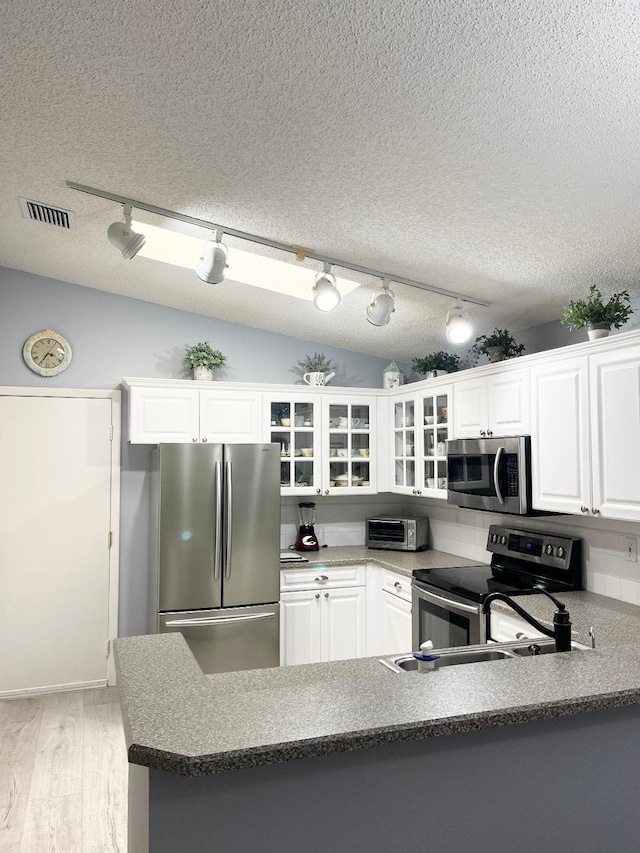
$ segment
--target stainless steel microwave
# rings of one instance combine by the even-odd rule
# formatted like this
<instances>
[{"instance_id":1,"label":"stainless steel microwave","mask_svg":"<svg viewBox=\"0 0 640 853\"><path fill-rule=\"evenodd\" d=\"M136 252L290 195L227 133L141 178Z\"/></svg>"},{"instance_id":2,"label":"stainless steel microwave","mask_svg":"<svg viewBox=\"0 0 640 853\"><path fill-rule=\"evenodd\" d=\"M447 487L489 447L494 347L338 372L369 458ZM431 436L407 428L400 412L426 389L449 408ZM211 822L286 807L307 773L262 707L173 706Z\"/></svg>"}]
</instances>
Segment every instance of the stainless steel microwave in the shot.
<instances>
[{"instance_id":1,"label":"stainless steel microwave","mask_svg":"<svg viewBox=\"0 0 640 853\"><path fill-rule=\"evenodd\" d=\"M428 517L376 517L366 519L366 544L369 548L391 550L420 551L427 549L429 544L428 533Z\"/></svg>"},{"instance_id":2,"label":"stainless steel microwave","mask_svg":"<svg viewBox=\"0 0 640 853\"><path fill-rule=\"evenodd\" d=\"M540 514L532 509L531 466L531 436L515 436L513 437L451 440L447 442L448 503L462 507L524 516Z\"/></svg>"}]
</instances>

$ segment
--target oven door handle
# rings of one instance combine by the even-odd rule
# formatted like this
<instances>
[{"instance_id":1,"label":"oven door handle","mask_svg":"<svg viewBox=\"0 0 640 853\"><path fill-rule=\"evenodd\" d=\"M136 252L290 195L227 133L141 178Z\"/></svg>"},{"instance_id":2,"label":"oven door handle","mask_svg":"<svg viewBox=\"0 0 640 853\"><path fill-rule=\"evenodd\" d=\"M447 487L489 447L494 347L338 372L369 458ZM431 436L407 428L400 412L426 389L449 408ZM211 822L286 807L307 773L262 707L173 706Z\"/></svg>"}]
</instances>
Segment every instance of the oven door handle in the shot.
<instances>
[{"instance_id":1,"label":"oven door handle","mask_svg":"<svg viewBox=\"0 0 640 853\"><path fill-rule=\"evenodd\" d=\"M495 491L498 500L501 505L506 504L500 488L499 481L499 471L500 461L504 452L504 446L500 446L497 450L494 462L493 473Z\"/></svg>"},{"instance_id":2,"label":"oven door handle","mask_svg":"<svg viewBox=\"0 0 640 853\"><path fill-rule=\"evenodd\" d=\"M421 586L414 584L413 587L419 596L429 601L442 605L451 610L457 609L464 612L479 614L480 610L479 606L474 606L456 602L428 591Z\"/></svg>"}]
</instances>

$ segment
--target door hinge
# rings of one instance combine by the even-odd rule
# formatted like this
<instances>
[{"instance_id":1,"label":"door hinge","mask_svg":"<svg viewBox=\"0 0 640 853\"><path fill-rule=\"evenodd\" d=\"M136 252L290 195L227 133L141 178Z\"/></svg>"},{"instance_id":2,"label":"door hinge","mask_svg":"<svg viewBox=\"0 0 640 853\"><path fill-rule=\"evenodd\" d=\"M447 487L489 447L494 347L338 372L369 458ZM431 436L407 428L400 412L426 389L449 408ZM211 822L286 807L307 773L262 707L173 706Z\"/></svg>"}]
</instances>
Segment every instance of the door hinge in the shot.
<instances>
[{"instance_id":1,"label":"door hinge","mask_svg":"<svg viewBox=\"0 0 640 853\"><path fill-rule=\"evenodd\" d=\"M112 531L109 531L108 534L108 549L110 549L112 547L113 537Z\"/></svg>"},{"instance_id":2,"label":"door hinge","mask_svg":"<svg viewBox=\"0 0 640 853\"><path fill-rule=\"evenodd\" d=\"M107 659L109 657L110 649L110 640L107 640L106 643L106 655Z\"/></svg>"}]
</instances>

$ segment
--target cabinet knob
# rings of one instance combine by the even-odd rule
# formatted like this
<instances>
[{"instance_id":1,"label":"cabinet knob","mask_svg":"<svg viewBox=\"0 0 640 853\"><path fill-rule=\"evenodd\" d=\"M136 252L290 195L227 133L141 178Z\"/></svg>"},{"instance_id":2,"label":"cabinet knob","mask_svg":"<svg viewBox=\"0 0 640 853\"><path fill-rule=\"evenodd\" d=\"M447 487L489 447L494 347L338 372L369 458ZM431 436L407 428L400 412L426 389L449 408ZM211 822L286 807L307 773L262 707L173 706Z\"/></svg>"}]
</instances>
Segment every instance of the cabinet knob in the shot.
<instances>
[{"instance_id":1,"label":"cabinet knob","mask_svg":"<svg viewBox=\"0 0 640 853\"><path fill-rule=\"evenodd\" d=\"M487 430L486 434L488 435L486 436L492 436L493 434L494 433L490 430Z\"/></svg>"},{"instance_id":2,"label":"cabinet knob","mask_svg":"<svg viewBox=\"0 0 640 853\"><path fill-rule=\"evenodd\" d=\"M315 578L315 581L319 583L326 583L329 579L329 577L325 575L320 575Z\"/></svg>"},{"instance_id":3,"label":"cabinet knob","mask_svg":"<svg viewBox=\"0 0 640 853\"><path fill-rule=\"evenodd\" d=\"M595 507L591 510L594 515L598 515L600 512L598 508Z\"/></svg>"},{"instance_id":4,"label":"cabinet knob","mask_svg":"<svg viewBox=\"0 0 640 853\"><path fill-rule=\"evenodd\" d=\"M316 491L317 494L321 494L322 492L323 491L319 488L317 488Z\"/></svg>"},{"instance_id":5,"label":"cabinet knob","mask_svg":"<svg viewBox=\"0 0 640 853\"><path fill-rule=\"evenodd\" d=\"M192 440L193 442L197 442L199 440L195 437L193 437Z\"/></svg>"},{"instance_id":6,"label":"cabinet knob","mask_svg":"<svg viewBox=\"0 0 640 853\"><path fill-rule=\"evenodd\" d=\"M589 508L583 505L581 508L580 508L582 513L587 513Z\"/></svg>"},{"instance_id":7,"label":"cabinet knob","mask_svg":"<svg viewBox=\"0 0 640 853\"><path fill-rule=\"evenodd\" d=\"M484 437L486 434L487 433L483 430L481 430L480 433L480 435Z\"/></svg>"},{"instance_id":8,"label":"cabinet knob","mask_svg":"<svg viewBox=\"0 0 640 853\"><path fill-rule=\"evenodd\" d=\"M325 489L324 495L329 495L329 489Z\"/></svg>"},{"instance_id":9,"label":"cabinet knob","mask_svg":"<svg viewBox=\"0 0 640 853\"><path fill-rule=\"evenodd\" d=\"M207 438L205 437L201 440L205 443L207 442Z\"/></svg>"},{"instance_id":10,"label":"cabinet knob","mask_svg":"<svg viewBox=\"0 0 640 853\"><path fill-rule=\"evenodd\" d=\"M331 596L330 595L329 592L325 592L324 596L326 600L327 599Z\"/></svg>"},{"instance_id":11,"label":"cabinet knob","mask_svg":"<svg viewBox=\"0 0 640 853\"><path fill-rule=\"evenodd\" d=\"M320 593L316 593L315 595L315 599L318 600L320 597Z\"/></svg>"},{"instance_id":12,"label":"cabinet knob","mask_svg":"<svg viewBox=\"0 0 640 853\"><path fill-rule=\"evenodd\" d=\"M402 588L401 587L401 583L397 581L394 583L394 587L398 589Z\"/></svg>"},{"instance_id":13,"label":"cabinet knob","mask_svg":"<svg viewBox=\"0 0 640 853\"><path fill-rule=\"evenodd\" d=\"M421 495L422 493L420 489L417 489L416 491L417 495Z\"/></svg>"}]
</instances>

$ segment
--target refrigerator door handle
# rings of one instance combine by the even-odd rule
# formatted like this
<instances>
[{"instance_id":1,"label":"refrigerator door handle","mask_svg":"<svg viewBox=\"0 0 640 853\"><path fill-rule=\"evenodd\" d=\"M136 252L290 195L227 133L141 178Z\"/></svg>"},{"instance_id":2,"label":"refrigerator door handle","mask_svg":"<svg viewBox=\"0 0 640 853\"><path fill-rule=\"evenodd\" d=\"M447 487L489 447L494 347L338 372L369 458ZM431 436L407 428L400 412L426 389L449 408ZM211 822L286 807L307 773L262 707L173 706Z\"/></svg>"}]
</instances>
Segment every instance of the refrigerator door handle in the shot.
<instances>
[{"instance_id":1,"label":"refrigerator door handle","mask_svg":"<svg viewBox=\"0 0 640 853\"><path fill-rule=\"evenodd\" d=\"M209 626L245 622L276 617L274 612L228 617L210 617L190 619L179 619L166 622L166 627L190 627Z\"/></svg>"},{"instance_id":2,"label":"refrigerator door handle","mask_svg":"<svg viewBox=\"0 0 640 853\"><path fill-rule=\"evenodd\" d=\"M226 461L225 466L226 525L225 546L226 546L225 561L225 578L229 579L231 575L232 543L233 515L232 510L233 504L232 481L232 465L231 461Z\"/></svg>"},{"instance_id":3,"label":"refrigerator door handle","mask_svg":"<svg viewBox=\"0 0 640 853\"><path fill-rule=\"evenodd\" d=\"M222 536L221 536L223 517L222 490L222 465L221 461L216 461L214 470L215 484L215 528L216 532L214 554L214 579L216 580L220 578L222 562Z\"/></svg>"}]
</instances>

